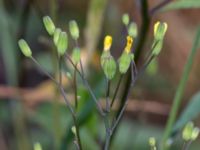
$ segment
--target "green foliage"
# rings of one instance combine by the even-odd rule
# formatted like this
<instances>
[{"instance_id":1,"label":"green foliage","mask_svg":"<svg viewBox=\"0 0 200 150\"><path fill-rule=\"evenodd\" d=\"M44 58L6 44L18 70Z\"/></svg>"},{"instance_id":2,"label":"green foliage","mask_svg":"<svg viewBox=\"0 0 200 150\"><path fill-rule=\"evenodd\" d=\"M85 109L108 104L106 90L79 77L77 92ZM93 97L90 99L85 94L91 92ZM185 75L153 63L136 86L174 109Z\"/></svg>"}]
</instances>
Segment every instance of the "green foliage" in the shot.
<instances>
[{"instance_id":1,"label":"green foliage","mask_svg":"<svg viewBox=\"0 0 200 150\"><path fill-rule=\"evenodd\" d=\"M196 52L200 45L200 28L198 28L194 43L191 51L186 64L184 68L184 71L177 89L173 102L172 107L169 118L167 122L167 127L166 125L165 131L163 136L163 140L162 143L164 148L166 145L166 141L167 141L169 137L172 132L173 127L175 122L178 111L179 108L181 103L187 81L189 77L189 76L192 66Z\"/></svg>"},{"instance_id":2,"label":"green foliage","mask_svg":"<svg viewBox=\"0 0 200 150\"><path fill-rule=\"evenodd\" d=\"M189 100L189 103L181 114L174 126L173 131L174 133L181 129L187 122L192 121L192 120L197 118L199 116L200 112L200 92L199 92L193 96L191 100Z\"/></svg>"},{"instance_id":3,"label":"green foliage","mask_svg":"<svg viewBox=\"0 0 200 150\"><path fill-rule=\"evenodd\" d=\"M181 9L185 9L196 8L200 8L200 1L198 0L175 0L177 1L173 1L161 9L161 11L167 11Z\"/></svg>"}]
</instances>

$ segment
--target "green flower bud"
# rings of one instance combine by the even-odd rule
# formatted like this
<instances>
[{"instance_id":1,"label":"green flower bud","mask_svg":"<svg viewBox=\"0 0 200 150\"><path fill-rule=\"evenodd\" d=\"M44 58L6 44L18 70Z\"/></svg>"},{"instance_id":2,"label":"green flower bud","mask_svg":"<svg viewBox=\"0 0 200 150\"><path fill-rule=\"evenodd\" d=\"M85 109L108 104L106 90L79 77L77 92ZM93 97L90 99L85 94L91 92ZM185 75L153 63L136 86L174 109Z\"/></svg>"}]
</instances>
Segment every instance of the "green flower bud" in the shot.
<instances>
[{"instance_id":1,"label":"green flower bud","mask_svg":"<svg viewBox=\"0 0 200 150\"><path fill-rule=\"evenodd\" d=\"M37 142L37 143L34 144L34 150L42 150L41 144Z\"/></svg>"},{"instance_id":2,"label":"green flower bud","mask_svg":"<svg viewBox=\"0 0 200 150\"><path fill-rule=\"evenodd\" d=\"M137 31L137 27L136 23L132 22L131 22L128 28L128 34L134 38L137 37L138 32Z\"/></svg>"},{"instance_id":3,"label":"green flower bud","mask_svg":"<svg viewBox=\"0 0 200 150\"><path fill-rule=\"evenodd\" d=\"M158 40L160 41L154 41L153 45L152 46L153 51L152 49L152 55L156 56L160 53L163 46L163 40Z\"/></svg>"},{"instance_id":4,"label":"green flower bud","mask_svg":"<svg viewBox=\"0 0 200 150\"><path fill-rule=\"evenodd\" d=\"M150 137L149 140L149 145L153 147L156 146L156 139L154 137Z\"/></svg>"},{"instance_id":5,"label":"green flower bud","mask_svg":"<svg viewBox=\"0 0 200 150\"><path fill-rule=\"evenodd\" d=\"M192 134L194 126L194 124L192 122L188 122L190 123L187 123L183 130L182 134L182 138L186 141L192 140L191 139Z\"/></svg>"},{"instance_id":6,"label":"green flower bud","mask_svg":"<svg viewBox=\"0 0 200 150\"><path fill-rule=\"evenodd\" d=\"M55 45L57 45L58 41L61 31L61 29L57 28L56 29L54 33L53 40Z\"/></svg>"},{"instance_id":7,"label":"green flower bud","mask_svg":"<svg viewBox=\"0 0 200 150\"><path fill-rule=\"evenodd\" d=\"M70 72L66 72L66 77L67 75L68 79L72 79L72 76Z\"/></svg>"},{"instance_id":8,"label":"green flower bud","mask_svg":"<svg viewBox=\"0 0 200 150\"><path fill-rule=\"evenodd\" d=\"M129 20L129 15L127 14L123 14L122 19L123 24L126 26L128 26L129 22L130 18Z\"/></svg>"},{"instance_id":9,"label":"green flower bud","mask_svg":"<svg viewBox=\"0 0 200 150\"><path fill-rule=\"evenodd\" d=\"M121 74L125 74L130 66L131 62L132 61L134 57L133 54L129 53L128 54L125 50L120 57L119 60L119 71Z\"/></svg>"},{"instance_id":10,"label":"green flower bud","mask_svg":"<svg viewBox=\"0 0 200 150\"><path fill-rule=\"evenodd\" d=\"M80 49L76 47L76 48L73 49L72 55L72 59L75 64L79 63L80 59Z\"/></svg>"},{"instance_id":11,"label":"green flower bud","mask_svg":"<svg viewBox=\"0 0 200 150\"><path fill-rule=\"evenodd\" d=\"M53 35L55 30L55 26L53 22L49 16L45 16L44 18L43 16L43 22L46 29L49 34L49 35Z\"/></svg>"},{"instance_id":12,"label":"green flower bud","mask_svg":"<svg viewBox=\"0 0 200 150\"><path fill-rule=\"evenodd\" d=\"M101 65L105 75L107 78L107 79L111 80L114 76L116 72L116 67L117 69L116 63L113 57L111 56L110 51L103 51L101 58Z\"/></svg>"},{"instance_id":13,"label":"green flower bud","mask_svg":"<svg viewBox=\"0 0 200 150\"><path fill-rule=\"evenodd\" d=\"M18 42L18 44L22 53L27 57L31 57L32 56L32 52L29 46L25 40L24 39L20 39Z\"/></svg>"},{"instance_id":14,"label":"green flower bud","mask_svg":"<svg viewBox=\"0 0 200 150\"><path fill-rule=\"evenodd\" d=\"M67 32L61 32L57 43L57 47L59 55L62 55L60 56L64 55L68 47L68 37L66 33Z\"/></svg>"},{"instance_id":15,"label":"green flower bud","mask_svg":"<svg viewBox=\"0 0 200 150\"><path fill-rule=\"evenodd\" d=\"M164 22L164 23L157 22L154 26L154 38L157 40L162 40L164 37L168 27L167 23Z\"/></svg>"},{"instance_id":16,"label":"green flower bud","mask_svg":"<svg viewBox=\"0 0 200 150\"><path fill-rule=\"evenodd\" d=\"M73 20L69 22L69 30L71 35L74 40L77 40L79 37L79 29L77 24L75 20Z\"/></svg>"},{"instance_id":17,"label":"green flower bud","mask_svg":"<svg viewBox=\"0 0 200 150\"><path fill-rule=\"evenodd\" d=\"M77 133L75 126L72 126L71 130L74 135L75 135L76 137Z\"/></svg>"},{"instance_id":18,"label":"green flower bud","mask_svg":"<svg viewBox=\"0 0 200 150\"><path fill-rule=\"evenodd\" d=\"M195 127L192 132L191 139L192 140L194 140L192 141L196 140L198 136L200 131L198 127Z\"/></svg>"}]
</instances>

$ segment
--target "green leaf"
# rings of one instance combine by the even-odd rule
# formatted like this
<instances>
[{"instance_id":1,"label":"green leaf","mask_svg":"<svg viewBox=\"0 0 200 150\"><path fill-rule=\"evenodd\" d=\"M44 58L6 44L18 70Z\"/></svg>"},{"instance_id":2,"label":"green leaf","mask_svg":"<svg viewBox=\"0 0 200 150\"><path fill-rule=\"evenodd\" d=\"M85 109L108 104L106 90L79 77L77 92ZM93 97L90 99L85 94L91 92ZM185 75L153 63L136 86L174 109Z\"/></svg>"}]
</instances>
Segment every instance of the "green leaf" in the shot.
<instances>
[{"instance_id":1,"label":"green leaf","mask_svg":"<svg viewBox=\"0 0 200 150\"><path fill-rule=\"evenodd\" d=\"M192 120L193 120L199 116L200 112L200 92L197 93L197 94L193 96L189 103L180 116L178 120L175 124L173 132L175 132L182 128L186 123Z\"/></svg>"},{"instance_id":2,"label":"green leaf","mask_svg":"<svg viewBox=\"0 0 200 150\"><path fill-rule=\"evenodd\" d=\"M161 11L167 11L171 10L184 9L196 8L200 8L200 1L198 0L176 0L178 1L174 1L170 3L161 9Z\"/></svg>"}]
</instances>

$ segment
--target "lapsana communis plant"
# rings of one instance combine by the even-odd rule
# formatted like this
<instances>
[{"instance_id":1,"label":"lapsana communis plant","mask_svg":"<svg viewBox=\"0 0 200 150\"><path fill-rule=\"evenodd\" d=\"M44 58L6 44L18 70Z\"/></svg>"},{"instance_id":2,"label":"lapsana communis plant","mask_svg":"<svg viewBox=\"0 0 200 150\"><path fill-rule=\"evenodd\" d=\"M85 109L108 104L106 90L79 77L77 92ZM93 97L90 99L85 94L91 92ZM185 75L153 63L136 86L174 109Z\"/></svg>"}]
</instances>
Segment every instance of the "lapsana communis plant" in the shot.
<instances>
[{"instance_id":1,"label":"lapsana communis plant","mask_svg":"<svg viewBox=\"0 0 200 150\"><path fill-rule=\"evenodd\" d=\"M116 63L112 55L111 54L110 50L112 43L112 37L109 35L107 35L104 40L104 48L103 52L101 56L101 65L103 69L105 75L110 81L113 78L116 72Z\"/></svg>"},{"instance_id":2,"label":"lapsana communis plant","mask_svg":"<svg viewBox=\"0 0 200 150\"><path fill-rule=\"evenodd\" d=\"M118 68L121 76L125 75L130 67L132 71L134 76L134 81L138 78L137 67L131 67L133 64L135 65L134 58L134 54L132 48L134 43L134 39L137 38L137 26L134 22L130 22L129 14L125 14L122 18L123 23L126 27L128 34L126 38L126 44L117 62L113 56L112 57L111 50L112 42L113 38L109 35L105 36L104 41L104 45L102 54L100 60L103 71L107 80L106 103L106 110L101 106L95 94L87 81L86 77L84 75L84 69L81 65L81 61L80 48L78 45L78 41L80 36L79 28L77 22L73 20L69 22L69 29L70 37L66 32L59 28L57 28L49 16L45 16L43 19L44 26L56 48L59 57L58 62L62 59L67 59L71 64L74 68L74 72L76 72L81 78L85 87L87 89L96 105L98 111L104 120L106 135L105 139L104 150L108 150L109 149L111 137L121 118L125 110L127 104L128 96L125 102L118 115L114 114L112 117L110 114L112 107L114 101L119 88L119 83L113 96L109 93L110 83L112 79L114 79ZM76 115L77 112L76 105L71 104L67 98L66 93L61 83L57 81L44 69L40 65L32 56L31 50L25 40L21 39L18 43L21 50L23 54L27 57L31 58L40 68L45 74L53 80L59 89L63 97L72 116L73 120L72 131L75 137L77 149L82 150L81 137L79 131L78 119ZM158 22L154 27L154 40L151 53L154 57L153 58L159 54L162 47L163 41L167 28L167 24ZM69 55L70 51L68 51L68 38L73 38L74 44L72 50L72 54ZM146 69L147 65L145 65L138 71L142 72L143 69ZM80 62L81 70L76 66ZM75 96L77 98L77 92L78 91L74 90ZM151 139L151 147L155 147ZM74 73L74 81L76 81L76 74ZM112 97L112 101L110 103L110 97ZM149 63L152 62L150 58ZM135 83L133 81L132 87ZM72 77L68 78L72 80ZM152 149L155 150L155 148Z\"/></svg>"}]
</instances>

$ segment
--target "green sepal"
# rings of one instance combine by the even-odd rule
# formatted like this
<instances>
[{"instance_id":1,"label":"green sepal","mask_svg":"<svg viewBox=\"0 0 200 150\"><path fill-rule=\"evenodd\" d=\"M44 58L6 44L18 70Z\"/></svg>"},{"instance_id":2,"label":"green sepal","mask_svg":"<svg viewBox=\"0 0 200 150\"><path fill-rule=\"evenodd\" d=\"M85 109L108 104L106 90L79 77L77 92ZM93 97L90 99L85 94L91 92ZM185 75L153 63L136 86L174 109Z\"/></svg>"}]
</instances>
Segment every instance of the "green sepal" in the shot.
<instances>
[{"instance_id":1,"label":"green sepal","mask_svg":"<svg viewBox=\"0 0 200 150\"><path fill-rule=\"evenodd\" d=\"M121 74L125 74L130 66L132 60L134 59L134 55L133 55L130 53L128 53L124 51L120 57L119 60L119 71Z\"/></svg>"},{"instance_id":2,"label":"green sepal","mask_svg":"<svg viewBox=\"0 0 200 150\"><path fill-rule=\"evenodd\" d=\"M116 64L115 60L114 59L111 55L109 51L105 51L102 53L101 60L101 65L105 75L107 78L107 79L111 80L114 76L116 72L117 67Z\"/></svg>"},{"instance_id":3,"label":"green sepal","mask_svg":"<svg viewBox=\"0 0 200 150\"><path fill-rule=\"evenodd\" d=\"M152 55L156 56L160 53L163 46L163 40L156 40L158 41L154 40L154 42L152 46Z\"/></svg>"}]
</instances>

